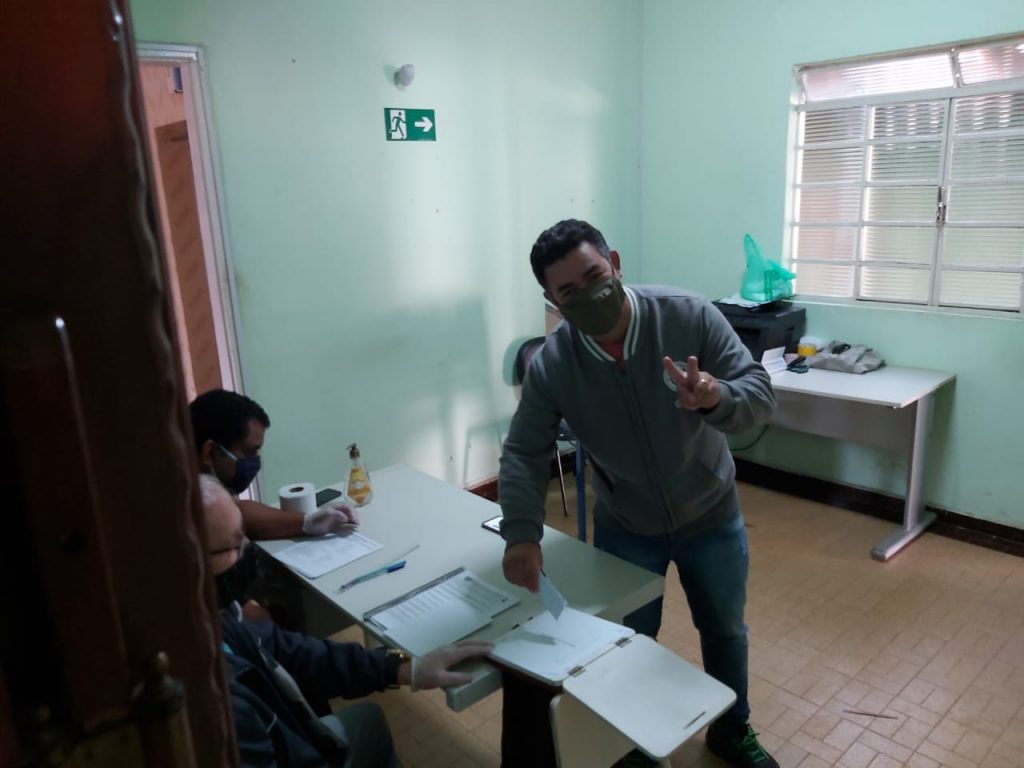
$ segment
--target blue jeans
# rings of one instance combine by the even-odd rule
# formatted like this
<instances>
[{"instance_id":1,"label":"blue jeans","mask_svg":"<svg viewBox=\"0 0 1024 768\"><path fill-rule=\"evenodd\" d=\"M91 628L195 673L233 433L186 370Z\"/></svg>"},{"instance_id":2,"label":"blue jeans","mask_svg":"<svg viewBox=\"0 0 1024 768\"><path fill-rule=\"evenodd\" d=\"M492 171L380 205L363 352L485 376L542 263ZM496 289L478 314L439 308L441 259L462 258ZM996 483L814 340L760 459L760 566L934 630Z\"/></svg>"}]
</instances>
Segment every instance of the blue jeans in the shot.
<instances>
[{"instance_id":1,"label":"blue jeans","mask_svg":"<svg viewBox=\"0 0 1024 768\"><path fill-rule=\"evenodd\" d=\"M700 635L704 671L736 692L737 701L721 719L744 725L750 717L747 697L748 643L744 614L749 558L747 538L742 515L737 515L735 520L689 536L670 534L643 536L627 531L607 514L595 509L594 546L664 577L670 561L676 564L694 624ZM663 598L659 598L626 616L623 623L637 632L655 638L661 625Z\"/></svg>"}]
</instances>

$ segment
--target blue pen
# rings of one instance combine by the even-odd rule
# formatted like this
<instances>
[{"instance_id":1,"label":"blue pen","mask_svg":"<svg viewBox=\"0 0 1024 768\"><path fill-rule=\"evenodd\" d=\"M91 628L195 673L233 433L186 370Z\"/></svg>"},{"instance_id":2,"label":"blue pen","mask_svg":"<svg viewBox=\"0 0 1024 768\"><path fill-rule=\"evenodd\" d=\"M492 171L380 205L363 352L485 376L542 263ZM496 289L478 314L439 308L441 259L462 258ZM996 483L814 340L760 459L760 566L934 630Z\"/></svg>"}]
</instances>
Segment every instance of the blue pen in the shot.
<instances>
[{"instance_id":1,"label":"blue pen","mask_svg":"<svg viewBox=\"0 0 1024 768\"><path fill-rule=\"evenodd\" d=\"M412 554L421 547L419 544L415 544L405 551L397 555L402 559L397 560L389 565L383 565L380 567L363 574L349 582L346 582L337 589L337 592L343 592L350 587L369 581L387 573L392 573L406 567L406 557Z\"/></svg>"},{"instance_id":2,"label":"blue pen","mask_svg":"<svg viewBox=\"0 0 1024 768\"><path fill-rule=\"evenodd\" d=\"M353 586L377 577L400 570L406 566L407 561L404 559L381 567L359 576L340 586L336 591L340 593L345 591ZM415 545L403 554L403 557L418 548L419 545Z\"/></svg>"}]
</instances>

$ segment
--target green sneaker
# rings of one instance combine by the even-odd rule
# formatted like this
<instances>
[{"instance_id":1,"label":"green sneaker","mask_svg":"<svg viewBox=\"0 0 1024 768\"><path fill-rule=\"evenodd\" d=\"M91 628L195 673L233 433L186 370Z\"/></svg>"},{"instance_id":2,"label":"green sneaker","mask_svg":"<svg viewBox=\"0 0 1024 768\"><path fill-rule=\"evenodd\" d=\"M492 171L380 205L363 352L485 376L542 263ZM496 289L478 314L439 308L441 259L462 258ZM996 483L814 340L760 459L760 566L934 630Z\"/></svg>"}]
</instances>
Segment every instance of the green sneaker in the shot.
<instances>
[{"instance_id":1,"label":"green sneaker","mask_svg":"<svg viewBox=\"0 0 1024 768\"><path fill-rule=\"evenodd\" d=\"M738 725L717 721L707 729L706 744L711 752L736 768L779 768L779 764L758 742L757 735L749 724Z\"/></svg>"},{"instance_id":2,"label":"green sneaker","mask_svg":"<svg viewBox=\"0 0 1024 768\"><path fill-rule=\"evenodd\" d=\"M613 765L613 768L656 768L657 762L652 759L638 749L634 749Z\"/></svg>"}]
</instances>

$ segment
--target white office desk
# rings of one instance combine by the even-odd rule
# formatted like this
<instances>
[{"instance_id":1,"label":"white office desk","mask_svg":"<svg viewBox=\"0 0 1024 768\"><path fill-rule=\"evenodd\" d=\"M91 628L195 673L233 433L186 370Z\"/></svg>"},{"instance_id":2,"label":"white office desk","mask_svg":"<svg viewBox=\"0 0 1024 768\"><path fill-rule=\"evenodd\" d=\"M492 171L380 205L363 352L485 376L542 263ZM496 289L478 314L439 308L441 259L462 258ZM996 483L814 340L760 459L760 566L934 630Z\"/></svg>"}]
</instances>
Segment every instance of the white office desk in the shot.
<instances>
[{"instance_id":1,"label":"white office desk","mask_svg":"<svg viewBox=\"0 0 1024 768\"><path fill-rule=\"evenodd\" d=\"M495 503L400 464L371 474L374 496L367 506L360 508L360 532L383 545L382 549L312 581L293 574L323 599L371 633L375 630L363 619L364 613L462 565L488 582L511 590L522 601L472 637L487 640L495 639L543 610L539 596L505 582L502 571L504 542L501 537L480 527L483 521L501 512ZM664 580L660 577L546 526L542 543L546 572L573 607L613 621L621 621L624 616L663 594ZM497 668L483 661L472 663L473 683L446 690L450 708L460 711L501 687L501 676ZM391 562L416 543L421 546L407 557L406 568L372 579L339 594L336 588L358 575ZM292 544L292 540L258 542L270 554Z\"/></svg>"},{"instance_id":2,"label":"white office desk","mask_svg":"<svg viewBox=\"0 0 1024 768\"><path fill-rule=\"evenodd\" d=\"M853 374L814 369L802 374L785 371L770 376L779 403L772 423L791 429L908 453L909 459L903 526L872 549L871 554L875 560L886 561L926 529L935 519L934 514L926 511L922 492L926 459L926 449L935 392L956 378L954 373L887 366L865 374Z\"/></svg>"}]
</instances>

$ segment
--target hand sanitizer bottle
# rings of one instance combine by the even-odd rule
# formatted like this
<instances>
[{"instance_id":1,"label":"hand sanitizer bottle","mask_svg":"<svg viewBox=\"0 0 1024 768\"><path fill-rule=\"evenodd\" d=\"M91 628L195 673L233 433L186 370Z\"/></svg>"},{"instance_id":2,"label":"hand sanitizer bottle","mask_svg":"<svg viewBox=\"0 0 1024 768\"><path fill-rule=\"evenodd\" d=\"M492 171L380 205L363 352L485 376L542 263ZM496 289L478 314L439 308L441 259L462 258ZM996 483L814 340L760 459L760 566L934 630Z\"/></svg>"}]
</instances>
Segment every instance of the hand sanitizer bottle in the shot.
<instances>
[{"instance_id":1,"label":"hand sanitizer bottle","mask_svg":"<svg viewBox=\"0 0 1024 768\"><path fill-rule=\"evenodd\" d=\"M372 491L369 475L363 462L357 445L353 442L348 448L351 465L349 470L346 494L355 506L363 506L369 502L372 496Z\"/></svg>"}]
</instances>

